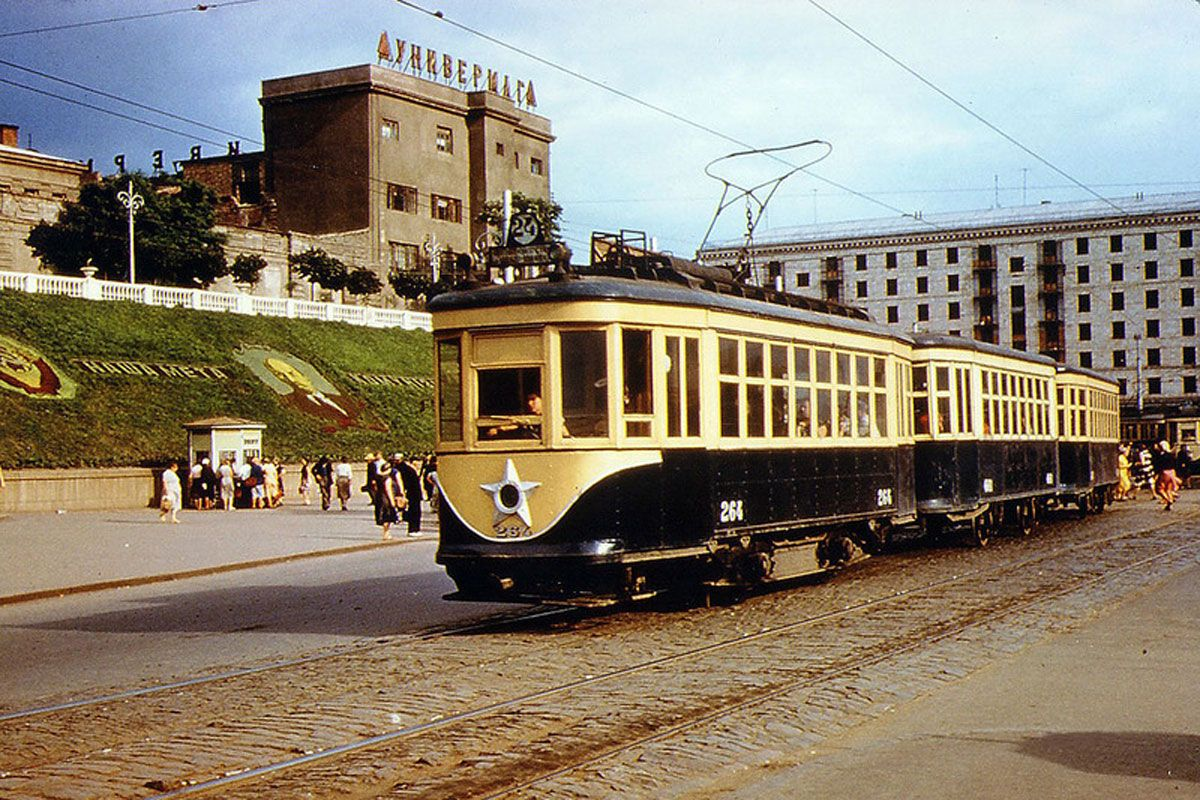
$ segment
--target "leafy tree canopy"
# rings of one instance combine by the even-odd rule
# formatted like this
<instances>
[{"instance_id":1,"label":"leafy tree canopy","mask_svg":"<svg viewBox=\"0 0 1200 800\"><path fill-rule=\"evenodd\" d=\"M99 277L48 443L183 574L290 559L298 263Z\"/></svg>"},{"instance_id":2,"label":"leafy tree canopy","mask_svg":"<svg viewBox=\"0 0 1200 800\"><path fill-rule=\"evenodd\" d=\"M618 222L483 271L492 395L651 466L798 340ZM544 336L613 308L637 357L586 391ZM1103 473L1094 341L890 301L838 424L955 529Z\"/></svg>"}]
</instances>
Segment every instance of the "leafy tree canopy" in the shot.
<instances>
[{"instance_id":1,"label":"leafy tree canopy","mask_svg":"<svg viewBox=\"0 0 1200 800\"><path fill-rule=\"evenodd\" d=\"M512 213L530 213L539 221L548 242L561 242L559 219L562 213L562 207L551 200L526 196L518 191L512 194ZM492 200L485 203L479 219L498 229L503 225L503 200Z\"/></svg>"},{"instance_id":2,"label":"leafy tree canopy","mask_svg":"<svg viewBox=\"0 0 1200 800\"><path fill-rule=\"evenodd\" d=\"M322 288L334 291L338 291L346 288L350 273L345 264L338 259L327 254L322 248L311 248L301 253L289 255L289 262L294 270L310 281L320 284Z\"/></svg>"},{"instance_id":3,"label":"leafy tree canopy","mask_svg":"<svg viewBox=\"0 0 1200 800\"><path fill-rule=\"evenodd\" d=\"M240 254L233 261L230 268L231 276L235 282L255 286L261 278L261 272L268 264L263 257L256 254Z\"/></svg>"},{"instance_id":4,"label":"leafy tree canopy","mask_svg":"<svg viewBox=\"0 0 1200 800\"><path fill-rule=\"evenodd\" d=\"M100 278L128 281L128 211L117 195L129 189L131 180L134 193L141 196L144 205L135 214L135 243L136 277L139 282L181 286L208 285L217 278L228 273L224 251L225 236L214 231L216 195L210 188L178 176L147 176L135 173L109 176L97 182L83 185L78 200L66 203L56 222L43 222L33 228L25 241L46 267L60 274L76 274L90 259Z\"/></svg>"},{"instance_id":5,"label":"leafy tree canopy","mask_svg":"<svg viewBox=\"0 0 1200 800\"><path fill-rule=\"evenodd\" d=\"M383 287L382 281L374 271L366 268L357 268L349 273L345 286L346 291L353 295L362 296L379 293Z\"/></svg>"},{"instance_id":6,"label":"leafy tree canopy","mask_svg":"<svg viewBox=\"0 0 1200 800\"><path fill-rule=\"evenodd\" d=\"M454 280L449 276L443 275L436 283L432 281L430 276L414 272L394 271L388 275L388 282L397 296L425 302L438 294L451 290L454 285Z\"/></svg>"}]
</instances>

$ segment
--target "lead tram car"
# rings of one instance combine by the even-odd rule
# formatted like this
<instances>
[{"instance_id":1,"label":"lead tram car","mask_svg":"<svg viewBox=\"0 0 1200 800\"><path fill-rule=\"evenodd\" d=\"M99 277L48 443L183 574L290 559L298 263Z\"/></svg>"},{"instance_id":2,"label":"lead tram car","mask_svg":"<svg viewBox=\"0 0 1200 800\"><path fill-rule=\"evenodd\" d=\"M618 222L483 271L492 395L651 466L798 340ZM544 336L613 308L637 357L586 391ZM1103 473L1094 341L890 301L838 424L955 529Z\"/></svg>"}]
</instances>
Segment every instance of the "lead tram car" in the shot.
<instances>
[{"instance_id":1,"label":"lead tram car","mask_svg":"<svg viewBox=\"0 0 1200 800\"><path fill-rule=\"evenodd\" d=\"M441 495L439 561L458 586L453 599L601 604L643 598L674 589L757 585L832 569L879 549L893 528L917 523L920 504L939 527L981 529L972 519L999 524L1002 505L1025 497L1010 493L988 499L956 480L952 505L937 508L914 464L940 456L932 447L975 437L993 412L979 407L993 396L977 387L985 372L977 351L947 374L962 375L961 387L942 391L940 358L961 349L955 342L915 341L871 322L857 309L736 284L728 273L631 247L626 237L596 234L589 270L443 294L431 301L437 364L437 446ZM1056 492L1052 419L1042 429L1049 448L1051 478L1030 495L1045 504ZM1039 401L1049 414L1055 369L1033 358L1045 384ZM934 416L952 396L946 425L915 418L923 407ZM914 362L923 384L914 387Z\"/></svg>"}]
</instances>

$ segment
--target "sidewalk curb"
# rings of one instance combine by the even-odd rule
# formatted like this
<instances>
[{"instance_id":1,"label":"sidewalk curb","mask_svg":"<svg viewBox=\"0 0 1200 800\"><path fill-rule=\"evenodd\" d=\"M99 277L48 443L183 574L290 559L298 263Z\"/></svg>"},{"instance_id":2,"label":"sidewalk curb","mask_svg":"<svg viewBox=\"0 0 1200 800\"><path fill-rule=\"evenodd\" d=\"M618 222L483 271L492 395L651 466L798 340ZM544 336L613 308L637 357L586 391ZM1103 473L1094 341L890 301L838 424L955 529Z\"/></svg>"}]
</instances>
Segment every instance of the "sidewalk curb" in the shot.
<instances>
[{"instance_id":1,"label":"sidewalk curb","mask_svg":"<svg viewBox=\"0 0 1200 800\"><path fill-rule=\"evenodd\" d=\"M348 554L421 541L426 537L418 538L414 537L385 541L379 541L324 550L310 551L270 557L248 561L146 576L141 576L90 583L60 588L46 589L0 597L0 606L12 605L37 600L118 588L132 587L217 574L325 556Z\"/></svg>"}]
</instances>

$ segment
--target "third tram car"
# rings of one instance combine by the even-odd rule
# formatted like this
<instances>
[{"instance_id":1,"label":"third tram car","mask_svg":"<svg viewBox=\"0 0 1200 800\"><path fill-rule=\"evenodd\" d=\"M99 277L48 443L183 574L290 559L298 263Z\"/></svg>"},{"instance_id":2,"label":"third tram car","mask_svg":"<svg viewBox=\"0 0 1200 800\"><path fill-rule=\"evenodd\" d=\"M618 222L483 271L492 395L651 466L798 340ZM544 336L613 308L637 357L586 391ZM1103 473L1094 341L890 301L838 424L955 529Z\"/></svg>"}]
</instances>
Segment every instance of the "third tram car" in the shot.
<instances>
[{"instance_id":1,"label":"third tram car","mask_svg":"<svg viewBox=\"0 0 1200 800\"><path fill-rule=\"evenodd\" d=\"M968 530L981 540L1009 514L1021 521L1058 495L1054 362L950 337L910 337L873 323L855 309L736 284L727 272L618 246L587 270L443 294L431 301L436 349L438 478L441 493L439 561L457 585L456 599L605 603L647 597L670 589L761 584L835 568L880 548L894 527L921 524ZM1088 383L1097 398L1116 388Z\"/></svg>"}]
</instances>

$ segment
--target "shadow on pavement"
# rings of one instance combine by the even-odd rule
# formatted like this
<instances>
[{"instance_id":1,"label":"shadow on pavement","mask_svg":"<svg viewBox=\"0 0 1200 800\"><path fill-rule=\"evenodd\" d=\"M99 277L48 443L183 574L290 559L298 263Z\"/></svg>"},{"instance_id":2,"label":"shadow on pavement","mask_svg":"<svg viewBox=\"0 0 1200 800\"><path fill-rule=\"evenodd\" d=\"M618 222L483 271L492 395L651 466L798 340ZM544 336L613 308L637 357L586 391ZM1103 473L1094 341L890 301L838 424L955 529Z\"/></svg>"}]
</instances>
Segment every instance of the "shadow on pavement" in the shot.
<instances>
[{"instance_id":1,"label":"shadow on pavement","mask_svg":"<svg viewBox=\"0 0 1200 800\"><path fill-rule=\"evenodd\" d=\"M1018 743L1018 752L1080 771L1106 775L1154 778L1200 783L1200 736L1183 734L1144 732L1073 732L1047 734L1026 738Z\"/></svg>"}]
</instances>

